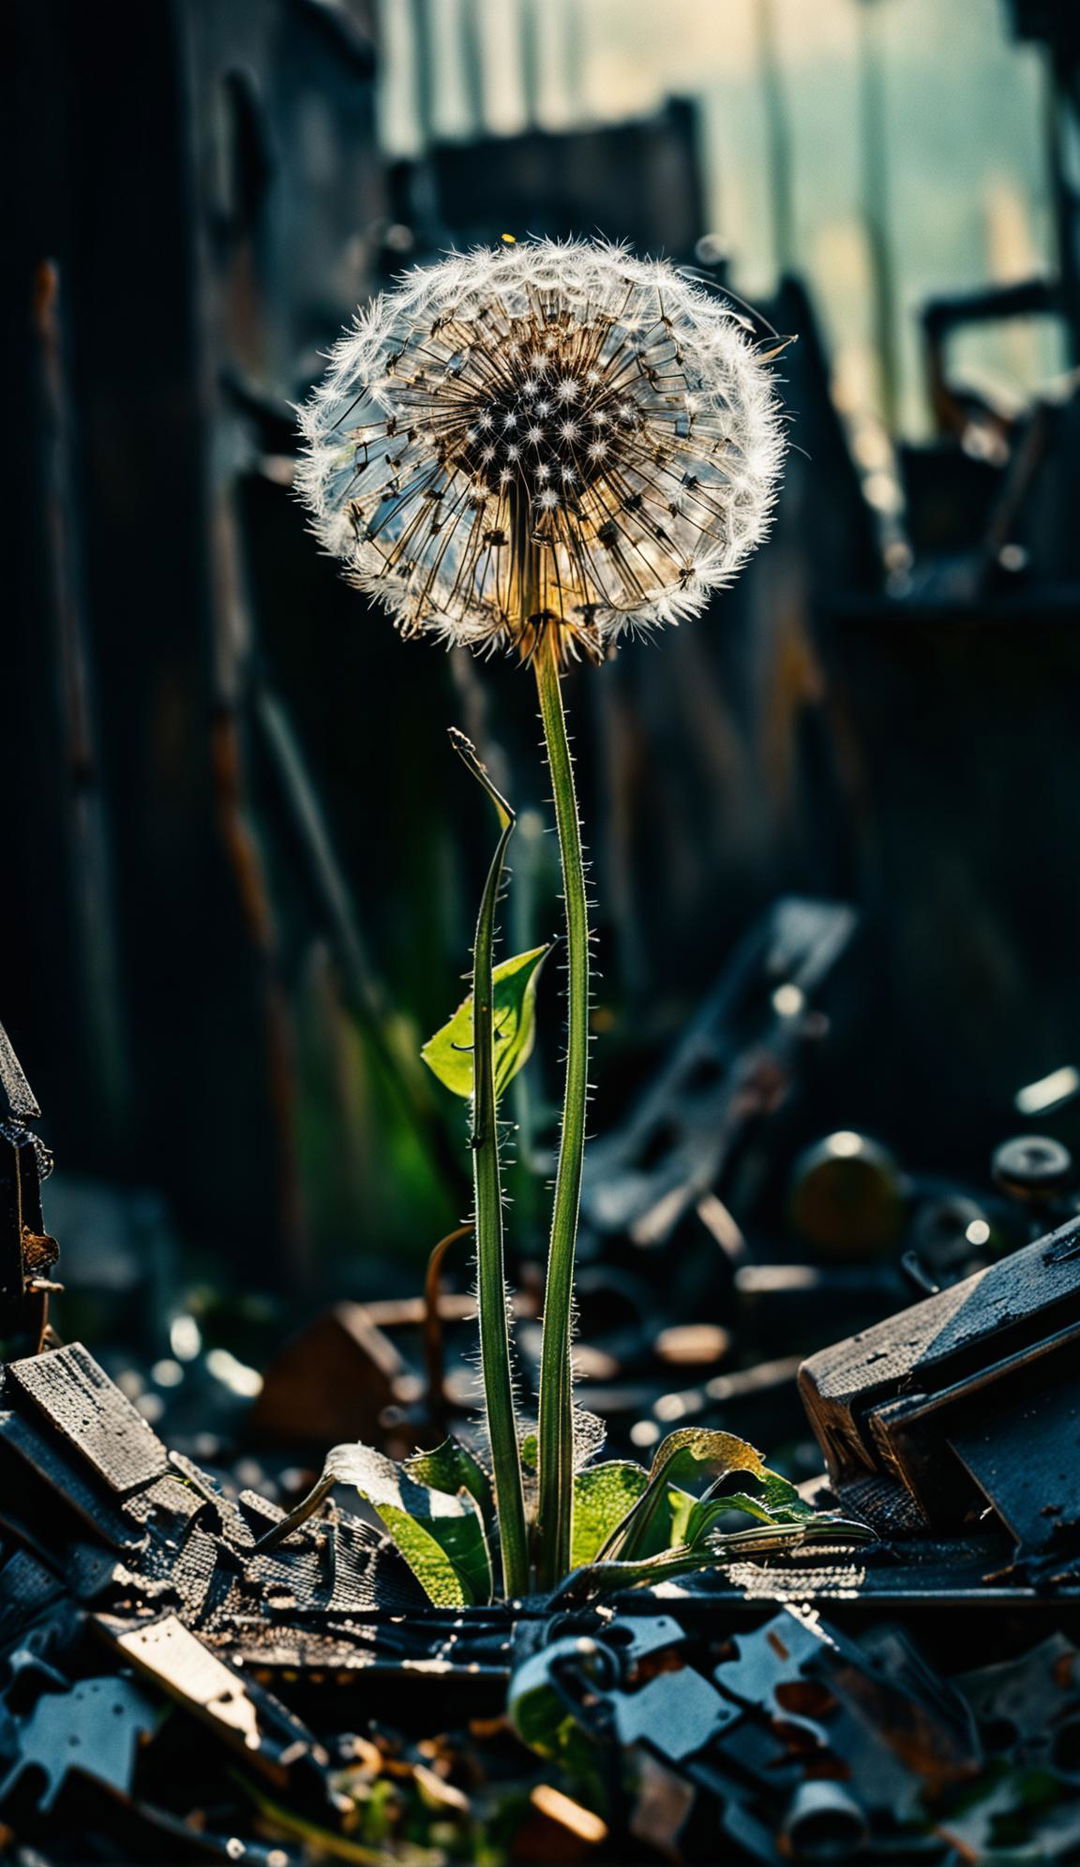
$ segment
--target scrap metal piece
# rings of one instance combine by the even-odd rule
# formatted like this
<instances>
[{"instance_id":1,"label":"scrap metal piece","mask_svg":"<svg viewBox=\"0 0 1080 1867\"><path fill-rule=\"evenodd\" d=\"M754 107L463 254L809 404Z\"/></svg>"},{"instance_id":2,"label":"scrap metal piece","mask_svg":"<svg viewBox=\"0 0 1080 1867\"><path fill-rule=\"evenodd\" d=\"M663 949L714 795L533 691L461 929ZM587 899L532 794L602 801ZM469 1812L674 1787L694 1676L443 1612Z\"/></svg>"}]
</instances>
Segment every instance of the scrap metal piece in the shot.
<instances>
[{"instance_id":1,"label":"scrap metal piece","mask_svg":"<svg viewBox=\"0 0 1080 1867\"><path fill-rule=\"evenodd\" d=\"M70 1771L76 1770L125 1795L131 1791L139 1742L154 1734L159 1714L152 1698L141 1686L123 1677L105 1676L80 1680L66 1692L46 1691L19 1727L17 1759L0 1785L0 1803L28 1771L37 1770L45 1777L39 1807L46 1813L51 1809Z\"/></svg>"},{"instance_id":2,"label":"scrap metal piece","mask_svg":"<svg viewBox=\"0 0 1080 1867\"><path fill-rule=\"evenodd\" d=\"M33 1524L41 1499L59 1513L61 1522L73 1513L80 1519L80 1535L87 1529L115 1549L135 1549L146 1543L142 1527L129 1521L110 1499L85 1477L84 1473L56 1447L52 1436L15 1412L0 1412L0 1449L4 1465L13 1466L20 1479L9 1496L0 1496L0 1514L8 1525L17 1531ZM33 1474L33 1483L27 1484L27 1473Z\"/></svg>"},{"instance_id":3,"label":"scrap metal piece","mask_svg":"<svg viewBox=\"0 0 1080 1867\"><path fill-rule=\"evenodd\" d=\"M543 1753L572 1703L579 1708L583 1722L588 1723L586 1704L602 1703L605 1729L610 1726L633 1673L642 1662L668 1650L678 1652L687 1642L683 1629L673 1616L621 1617L604 1612L561 1615L519 1628L514 1664L507 1695L507 1715L522 1741ZM639 1722L631 1710L624 1715L628 1729ZM653 1721L654 1700L650 1700L647 1724Z\"/></svg>"},{"instance_id":4,"label":"scrap metal piece","mask_svg":"<svg viewBox=\"0 0 1080 1867\"><path fill-rule=\"evenodd\" d=\"M303 1723L266 1692L243 1677L239 1670L208 1649L175 1615L133 1625L111 1616L95 1615L94 1625L122 1663L130 1664L204 1722L280 1785L284 1785L292 1768L305 1759L325 1768L329 1756Z\"/></svg>"},{"instance_id":5,"label":"scrap metal piece","mask_svg":"<svg viewBox=\"0 0 1080 1867\"><path fill-rule=\"evenodd\" d=\"M1080 1443L1080 1378L1073 1378L1025 1399L1010 1393L949 1431L948 1443L1021 1547L1030 1551L1076 1543L1080 1523L1080 1494L1076 1473L1077 1448Z\"/></svg>"},{"instance_id":6,"label":"scrap metal piece","mask_svg":"<svg viewBox=\"0 0 1080 1867\"><path fill-rule=\"evenodd\" d=\"M52 1169L52 1157L29 1125L42 1114L7 1035L0 1024L0 1335L29 1339L35 1351L41 1346L46 1326L50 1272L59 1254L57 1245L44 1229L39 1185Z\"/></svg>"},{"instance_id":7,"label":"scrap metal piece","mask_svg":"<svg viewBox=\"0 0 1080 1867\"><path fill-rule=\"evenodd\" d=\"M842 1784L828 1780L806 1780L798 1786L786 1811L781 1828L783 1851L798 1860L846 1860L862 1852L870 1837L870 1828L864 1808Z\"/></svg>"},{"instance_id":8,"label":"scrap metal piece","mask_svg":"<svg viewBox=\"0 0 1080 1867\"><path fill-rule=\"evenodd\" d=\"M718 985L624 1124L613 1134L593 1144L586 1167L581 1206L586 1221L602 1233L625 1232L639 1245L660 1243L713 1187L746 1124L777 1106L788 1094L797 1049L804 1038L806 1016L852 939L858 922L853 909L840 904L792 898L780 901L750 934L726 969Z\"/></svg>"},{"instance_id":9,"label":"scrap metal piece","mask_svg":"<svg viewBox=\"0 0 1080 1867\"><path fill-rule=\"evenodd\" d=\"M36 1356L9 1364L5 1374L5 1392L11 1401L24 1396L58 1435L65 1447L93 1470L111 1491L121 1496L164 1475L168 1468L165 1450L142 1416L81 1344L76 1343L43 1356Z\"/></svg>"},{"instance_id":10,"label":"scrap metal piece","mask_svg":"<svg viewBox=\"0 0 1080 1867\"><path fill-rule=\"evenodd\" d=\"M978 1723L985 1747L992 1756L1004 1755L1022 1768L1051 1767L1071 1782L1080 1781L1080 1652L1062 1632L1056 1632L1022 1655L960 1675L951 1682L968 1703Z\"/></svg>"},{"instance_id":11,"label":"scrap metal piece","mask_svg":"<svg viewBox=\"0 0 1080 1867\"><path fill-rule=\"evenodd\" d=\"M42 1113L4 1027L0 1024L0 1120L27 1123L40 1119Z\"/></svg>"},{"instance_id":12,"label":"scrap metal piece","mask_svg":"<svg viewBox=\"0 0 1080 1867\"><path fill-rule=\"evenodd\" d=\"M397 1385L406 1367L395 1345L361 1304L343 1301L321 1314L283 1347L267 1368L248 1423L253 1431L278 1444L316 1443L322 1446L356 1440L373 1443L379 1440L381 1415L398 1398Z\"/></svg>"},{"instance_id":13,"label":"scrap metal piece","mask_svg":"<svg viewBox=\"0 0 1080 1867\"><path fill-rule=\"evenodd\" d=\"M917 1814L924 1791L969 1780L982 1760L974 1722L965 1701L929 1667L900 1630L885 1626L856 1644L809 1609L790 1607L763 1626L734 1640L735 1658L720 1662L713 1675L721 1692L734 1698L750 1721L766 1717L777 1732L810 1758L832 1756L874 1808L888 1807L905 1819Z\"/></svg>"},{"instance_id":14,"label":"scrap metal piece","mask_svg":"<svg viewBox=\"0 0 1080 1867\"><path fill-rule=\"evenodd\" d=\"M740 1715L696 1669L687 1664L675 1671L664 1671L634 1691L619 1691L611 1694L616 1734L623 1745L644 1744L664 1761L678 1766L711 1746L731 1721Z\"/></svg>"},{"instance_id":15,"label":"scrap metal piece","mask_svg":"<svg viewBox=\"0 0 1080 1867\"><path fill-rule=\"evenodd\" d=\"M802 1734L813 1748L826 1749L828 1740L821 1723L803 1714L791 1700L789 1688L800 1684L831 1643L819 1618L788 1608L754 1632L739 1635L733 1643L736 1657L721 1662L713 1675L723 1692L743 1710L751 1710L788 1725ZM778 1695L782 1689L790 1695L784 1701Z\"/></svg>"},{"instance_id":16,"label":"scrap metal piece","mask_svg":"<svg viewBox=\"0 0 1080 1867\"><path fill-rule=\"evenodd\" d=\"M907 1189L895 1158L875 1139L848 1129L825 1136L802 1153L792 1169L789 1216L796 1230L814 1246L822 1260L829 1264L864 1263L891 1251L903 1228Z\"/></svg>"},{"instance_id":17,"label":"scrap metal piece","mask_svg":"<svg viewBox=\"0 0 1080 1867\"><path fill-rule=\"evenodd\" d=\"M875 1476L903 1485L934 1533L954 1533L990 1505L1013 1536L1038 1548L1048 1540L1055 1524L1042 1507L1058 1505L1076 1489L1067 1476L1055 1478L1062 1447L1043 1433L1040 1443L1051 1460L1042 1480L1052 1488L1042 1497L1024 1471L1026 1440L1018 1423L1021 1407L1074 1434L1080 1397L1072 1370L1080 1334L1080 1226L1075 1219L1043 1239L804 1362L798 1377L803 1401L842 1502L847 1484Z\"/></svg>"}]
</instances>

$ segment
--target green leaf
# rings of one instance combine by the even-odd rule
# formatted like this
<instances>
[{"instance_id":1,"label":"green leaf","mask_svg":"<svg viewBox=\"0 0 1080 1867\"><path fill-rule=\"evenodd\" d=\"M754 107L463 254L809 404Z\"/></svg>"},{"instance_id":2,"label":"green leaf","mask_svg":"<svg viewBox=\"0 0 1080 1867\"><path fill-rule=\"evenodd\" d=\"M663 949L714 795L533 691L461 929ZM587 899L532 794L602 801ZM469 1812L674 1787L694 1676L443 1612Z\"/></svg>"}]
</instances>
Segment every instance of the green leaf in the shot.
<instances>
[{"instance_id":1,"label":"green leaf","mask_svg":"<svg viewBox=\"0 0 1080 1867\"><path fill-rule=\"evenodd\" d=\"M671 1488L705 1468L719 1477L733 1470L749 1472L759 1479L768 1471L759 1453L747 1442L732 1434L691 1427L672 1432L659 1446L653 1460L645 1491L608 1539L600 1553L602 1559L626 1562L656 1554L657 1543L671 1542L672 1526Z\"/></svg>"},{"instance_id":2,"label":"green leaf","mask_svg":"<svg viewBox=\"0 0 1080 1867\"><path fill-rule=\"evenodd\" d=\"M691 1547L697 1547L725 1517L734 1512L740 1512L762 1523L770 1525L793 1525L810 1521L816 1514L813 1508L801 1498L796 1487L780 1474L765 1467L757 1480L761 1489L756 1492L729 1492L706 1496L699 1500L690 1499L691 1509L679 1518L676 1528L677 1539Z\"/></svg>"},{"instance_id":3,"label":"green leaf","mask_svg":"<svg viewBox=\"0 0 1080 1867\"><path fill-rule=\"evenodd\" d=\"M876 1533L865 1524L813 1512L809 1519L797 1522L756 1525L737 1531L709 1536L692 1548L684 1544L632 1559L600 1559L572 1571L548 1601L548 1612L589 1596L667 1580L674 1577L728 1566L732 1561L769 1555L819 1542L861 1544L876 1541Z\"/></svg>"},{"instance_id":4,"label":"green leaf","mask_svg":"<svg viewBox=\"0 0 1080 1867\"><path fill-rule=\"evenodd\" d=\"M816 1514L813 1506L802 1498L796 1486L780 1474L768 1467L758 1475L759 1490L752 1493L737 1493L716 1501L725 1501L729 1508L737 1508L762 1521L773 1522L795 1522L807 1520Z\"/></svg>"},{"instance_id":5,"label":"green leaf","mask_svg":"<svg viewBox=\"0 0 1080 1867\"><path fill-rule=\"evenodd\" d=\"M486 1525L490 1528L495 1516L495 1501L491 1479L467 1446L455 1437L450 1437L431 1451L417 1452L404 1461L404 1469L408 1476L418 1484L452 1496L465 1492L474 1500Z\"/></svg>"},{"instance_id":6,"label":"green leaf","mask_svg":"<svg viewBox=\"0 0 1080 1867\"><path fill-rule=\"evenodd\" d=\"M613 1531L644 1492L649 1479L643 1468L629 1461L610 1461L578 1472L574 1479L574 1502L571 1557L572 1569L593 1561Z\"/></svg>"},{"instance_id":7,"label":"green leaf","mask_svg":"<svg viewBox=\"0 0 1080 1867\"><path fill-rule=\"evenodd\" d=\"M573 1413L573 1470L578 1473L602 1450L606 1439L606 1427L601 1417L575 1406ZM536 1428L529 1428L523 1435L520 1442L520 1455L523 1465L533 1472L537 1470L539 1454L538 1434Z\"/></svg>"},{"instance_id":8,"label":"green leaf","mask_svg":"<svg viewBox=\"0 0 1080 1867\"><path fill-rule=\"evenodd\" d=\"M498 1098L531 1054L535 1037L535 996L540 970L552 947L548 944L507 959L494 968L492 976L494 991L493 1017L495 1062L495 1093ZM451 1018L422 1048L421 1057L443 1084L455 1094L468 1100L473 1094L473 1001L470 993Z\"/></svg>"},{"instance_id":9,"label":"green leaf","mask_svg":"<svg viewBox=\"0 0 1080 1867\"><path fill-rule=\"evenodd\" d=\"M491 1562L483 1523L474 1502L416 1482L407 1470L372 1449L357 1443L334 1447L327 1455L323 1475L335 1482L352 1484L376 1511L402 1555L435 1605L456 1607L488 1602L492 1592Z\"/></svg>"}]
</instances>

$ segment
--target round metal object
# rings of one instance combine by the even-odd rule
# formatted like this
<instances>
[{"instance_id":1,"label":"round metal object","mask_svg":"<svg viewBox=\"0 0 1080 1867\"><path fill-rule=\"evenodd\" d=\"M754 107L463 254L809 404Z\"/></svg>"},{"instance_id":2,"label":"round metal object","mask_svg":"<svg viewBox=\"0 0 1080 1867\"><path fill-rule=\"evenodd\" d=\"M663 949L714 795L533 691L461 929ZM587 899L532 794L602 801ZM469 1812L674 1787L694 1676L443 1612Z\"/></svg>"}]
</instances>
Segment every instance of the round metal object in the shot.
<instances>
[{"instance_id":1,"label":"round metal object","mask_svg":"<svg viewBox=\"0 0 1080 1867\"><path fill-rule=\"evenodd\" d=\"M845 1789L832 1780L810 1780L802 1784L793 1797L784 1821L782 1832L787 1852L797 1860L818 1861L848 1860L860 1852L868 1839L869 1831L865 1813Z\"/></svg>"},{"instance_id":2,"label":"round metal object","mask_svg":"<svg viewBox=\"0 0 1080 1867\"><path fill-rule=\"evenodd\" d=\"M808 1149L797 1161L793 1173L790 1206L791 1221L802 1237L815 1246L821 1259L854 1262L871 1260L887 1253L898 1241L904 1220L904 1191L902 1178L893 1156L879 1143L855 1131L840 1130L828 1136Z\"/></svg>"},{"instance_id":3,"label":"round metal object","mask_svg":"<svg viewBox=\"0 0 1080 1867\"><path fill-rule=\"evenodd\" d=\"M1011 1197L1031 1202L1047 1202L1056 1198L1068 1188L1073 1178L1073 1161L1069 1150L1054 1138L1041 1135L1022 1135L1004 1142L996 1150L992 1159L992 1176L997 1186Z\"/></svg>"}]
</instances>

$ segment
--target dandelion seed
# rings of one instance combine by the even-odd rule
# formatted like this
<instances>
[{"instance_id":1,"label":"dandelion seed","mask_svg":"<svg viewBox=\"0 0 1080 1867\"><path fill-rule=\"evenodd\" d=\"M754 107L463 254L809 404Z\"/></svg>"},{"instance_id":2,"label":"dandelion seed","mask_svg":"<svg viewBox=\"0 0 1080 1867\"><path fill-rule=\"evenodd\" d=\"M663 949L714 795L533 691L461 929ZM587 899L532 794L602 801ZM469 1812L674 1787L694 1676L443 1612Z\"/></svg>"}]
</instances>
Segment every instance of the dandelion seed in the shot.
<instances>
[{"instance_id":1,"label":"dandelion seed","mask_svg":"<svg viewBox=\"0 0 1080 1867\"><path fill-rule=\"evenodd\" d=\"M767 531L784 446L780 412L768 370L736 316L720 300L664 263L640 261L614 246L539 240L454 256L415 272L360 314L336 347L328 374L299 414L306 446L296 480L324 547L344 561L350 578L396 616L402 629L481 647L499 642L531 649L529 619L521 616L512 552L487 548L484 533L528 534L537 562L537 618L555 622L562 653L578 644L597 655L626 628L673 622L702 610L711 591L730 582Z\"/></svg>"}]
</instances>

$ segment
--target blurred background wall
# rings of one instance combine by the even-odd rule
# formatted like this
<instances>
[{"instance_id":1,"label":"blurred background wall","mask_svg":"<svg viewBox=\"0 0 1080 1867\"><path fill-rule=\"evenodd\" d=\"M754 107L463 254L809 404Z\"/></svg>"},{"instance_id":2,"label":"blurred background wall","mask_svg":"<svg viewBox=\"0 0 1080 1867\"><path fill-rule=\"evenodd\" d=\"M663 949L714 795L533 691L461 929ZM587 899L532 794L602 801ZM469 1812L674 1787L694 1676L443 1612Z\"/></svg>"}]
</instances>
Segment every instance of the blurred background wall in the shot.
<instances>
[{"instance_id":1,"label":"blurred background wall","mask_svg":"<svg viewBox=\"0 0 1080 1867\"><path fill-rule=\"evenodd\" d=\"M807 1120L873 1127L919 1165L978 1163L1013 1119L1017 1087L1080 1056L1077 692L1080 29L1070 0L576 0L111 0L16 0L5 63L11 204L4 297L11 410L4 462L9 578L3 638L4 866L0 1009L48 1115L45 1131L70 1177L155 1190L183 1239L244 1281L306 1291L374 1274L402 1286L465 1205L461 1117L424 1078L417 1046L457 1002L490 826L446 748L446 724L469 729L522 810L507 938L531 946L559 924L530 686L514 669L399 641L319 556L290 497L293 414L342 321L401 267L501 233L606 234L696 268L795 339L781 366L794 446L773 542L707 618L570 683L600 910L596 1126L610 1126L757 914L785 892L853 902L863 926L848 1020ZM558 1048L552 1005L524 1116L529 1147L549 1144Z\"/></svg>"}]
</instances>

